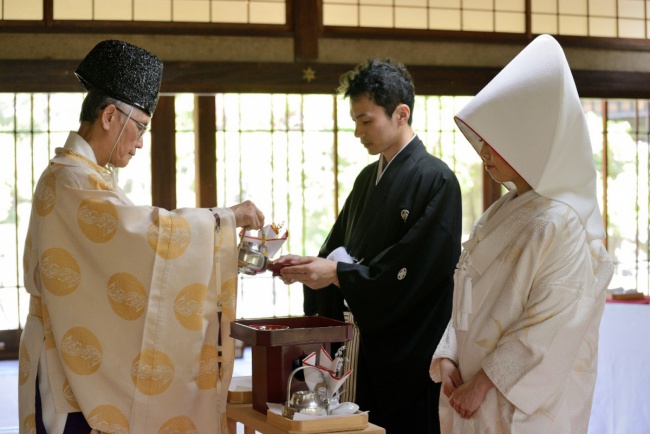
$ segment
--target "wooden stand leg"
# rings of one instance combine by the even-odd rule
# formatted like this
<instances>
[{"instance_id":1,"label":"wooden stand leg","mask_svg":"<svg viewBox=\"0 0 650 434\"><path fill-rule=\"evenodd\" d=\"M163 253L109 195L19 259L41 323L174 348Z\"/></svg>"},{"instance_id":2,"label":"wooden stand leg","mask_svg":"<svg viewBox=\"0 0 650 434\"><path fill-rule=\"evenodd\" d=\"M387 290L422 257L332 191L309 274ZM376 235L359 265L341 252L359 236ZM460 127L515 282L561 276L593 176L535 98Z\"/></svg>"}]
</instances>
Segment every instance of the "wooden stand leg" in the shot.
<instances>
[{"instance_id":1,"label":"wooden stand leg","mask_svg":"<svg viewBox=\"0 0 650 434\"><path fill-rule=\"evenodd\" d=\"M229 417L228 416L227 422L228 430L229 434L237 434L237 428L236 430L237 421Z\"/></svg>"}]
</instances>

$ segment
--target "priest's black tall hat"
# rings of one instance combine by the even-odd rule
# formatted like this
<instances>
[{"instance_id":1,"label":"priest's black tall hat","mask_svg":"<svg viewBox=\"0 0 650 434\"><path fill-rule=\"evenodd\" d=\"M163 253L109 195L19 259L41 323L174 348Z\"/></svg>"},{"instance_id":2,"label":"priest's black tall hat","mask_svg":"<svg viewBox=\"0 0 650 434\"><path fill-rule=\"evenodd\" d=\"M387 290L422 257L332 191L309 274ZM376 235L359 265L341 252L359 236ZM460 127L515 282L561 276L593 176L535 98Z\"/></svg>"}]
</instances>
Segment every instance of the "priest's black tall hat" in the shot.
<instances>
[{"instance_id":1,"label":"priest's black tall hat","mask_svg":"<svg viewBox=\"0 0 650 434\"><path fill-rule=\"evenodd\" d=\"M75 73L83 86L88 90L95 88L102 90L111 97L135 106L143 110L151 116L155 110L158 102L160 85L162 78L163 63L157 56L137 46L119 40L107 40L99 43L92 49L76 69Z\"/></svg>"}]
</instances>

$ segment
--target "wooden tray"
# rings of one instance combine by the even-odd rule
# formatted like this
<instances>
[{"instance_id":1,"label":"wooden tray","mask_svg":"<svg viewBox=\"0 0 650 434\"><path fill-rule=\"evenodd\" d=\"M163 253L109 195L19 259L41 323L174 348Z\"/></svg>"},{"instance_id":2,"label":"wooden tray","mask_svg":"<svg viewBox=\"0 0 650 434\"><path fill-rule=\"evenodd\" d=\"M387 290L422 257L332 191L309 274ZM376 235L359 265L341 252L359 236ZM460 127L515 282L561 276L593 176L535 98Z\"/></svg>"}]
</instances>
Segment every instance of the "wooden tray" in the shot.
<instances>
[{"instance_id":1,"label":"wooden tray","mask_svg":"<svg viewBox=\"0 0 650 434\"><path fill-rule=\"evenodd\" d=\"M310 344L317 344L349 341L353 336L353 325L324 317L314 316L304 316L300 317L287 317L263 318L248 320L238 320L231 323L230 336L252 346L280 346ZM276 329L268 330L253 328L260 325L285 326L285 329Z\"/></svg>"},{"instance_id":2,"label":"wooden tray","mask_svg":"<svg viewBox=\"0 0 650 434\"><path fill-rule=\"evenodd\" d=\"M358 412L354 415L343 417L333 417L321 418L310 420L301 420L297 421L289 419L270 410L267 413L267 422L290 433L325 433L346 431L363 430L368 428L368 412Z\"/></svg>"}]
</instances>

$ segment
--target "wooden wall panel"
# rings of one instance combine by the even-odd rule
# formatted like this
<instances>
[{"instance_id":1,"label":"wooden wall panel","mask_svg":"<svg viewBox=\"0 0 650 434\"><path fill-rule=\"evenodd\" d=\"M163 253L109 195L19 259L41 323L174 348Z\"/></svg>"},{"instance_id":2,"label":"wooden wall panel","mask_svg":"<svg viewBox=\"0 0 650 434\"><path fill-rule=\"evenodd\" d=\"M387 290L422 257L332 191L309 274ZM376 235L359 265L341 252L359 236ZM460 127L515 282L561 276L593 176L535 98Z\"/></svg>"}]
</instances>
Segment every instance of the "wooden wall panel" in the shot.
<instances>
[{"instance_id":1,"label":"wooden wall panel","mask_svg":"<svg viewBox=\"0 0 650 434\"><path fill-rule=\"evenodd\" d=\"M356 65L346 64L292 63L195 62L165 62L161 92L166 93L184 92L201 93L233 92L252 93L335 93L338 86L340 75ZM61 92L84 91L73 73L79 61L45 60L0 60L0 92ZM474 95L499 72L499 68L442 67L415 65L407 65L415 82L417 95ZM596 71L574 70L573 73L580 96L588 98L650 98L650 72ZM313 75L313 79L309 78L309 70Z\"/></svg>"},{"instance_id":2,"label":"wooden wall panel","mask_svg":"<svg viewBox=\"0 0 650 434\"><path fill-rule=\"evenodd\" d=\"M320 0L301 0L292 2L292 15L294 34L294 57L297 62L310 61L318 60L318 40L322 26L322 15L321 17L322 6Z\"/></svg>"}]
</instances>

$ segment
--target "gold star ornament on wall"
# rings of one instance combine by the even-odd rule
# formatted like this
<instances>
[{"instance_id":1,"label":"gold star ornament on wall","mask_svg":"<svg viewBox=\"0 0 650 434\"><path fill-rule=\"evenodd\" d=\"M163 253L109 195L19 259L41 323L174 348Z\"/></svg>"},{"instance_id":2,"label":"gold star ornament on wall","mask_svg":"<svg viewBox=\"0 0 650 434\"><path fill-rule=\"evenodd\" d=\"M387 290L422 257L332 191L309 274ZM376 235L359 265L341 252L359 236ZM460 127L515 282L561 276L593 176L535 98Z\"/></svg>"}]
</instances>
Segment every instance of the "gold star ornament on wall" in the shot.
<instances>
[{"instance_id":1,"label":"gold star ornament on wall","mask_svg":"<svg viewBox=\"0 0 650 434\"><path fill-rule=\"evenodd\" d=\"M303 79L307 81L308 82L310 82L315 79L315 70L314 70L310 67L308 67L302 71L303 73Z\"/></svg>"}]
</instances>

